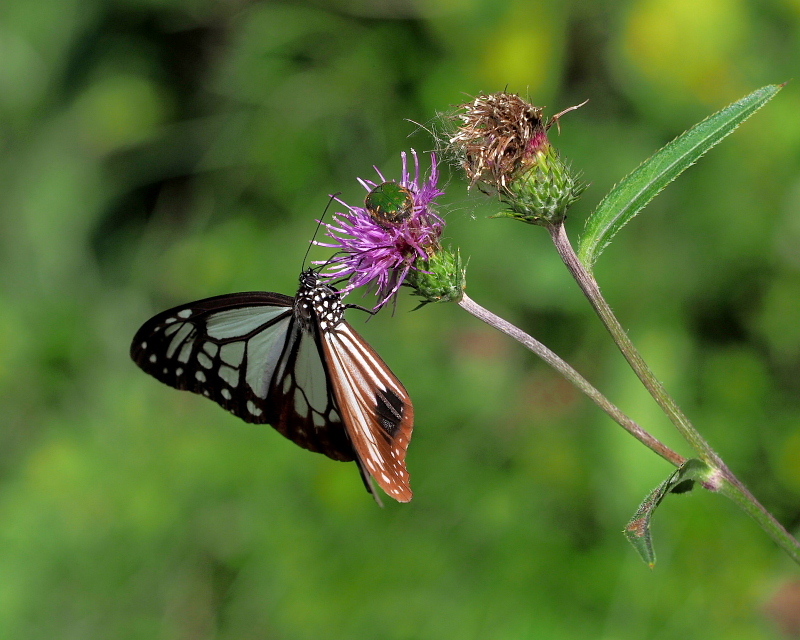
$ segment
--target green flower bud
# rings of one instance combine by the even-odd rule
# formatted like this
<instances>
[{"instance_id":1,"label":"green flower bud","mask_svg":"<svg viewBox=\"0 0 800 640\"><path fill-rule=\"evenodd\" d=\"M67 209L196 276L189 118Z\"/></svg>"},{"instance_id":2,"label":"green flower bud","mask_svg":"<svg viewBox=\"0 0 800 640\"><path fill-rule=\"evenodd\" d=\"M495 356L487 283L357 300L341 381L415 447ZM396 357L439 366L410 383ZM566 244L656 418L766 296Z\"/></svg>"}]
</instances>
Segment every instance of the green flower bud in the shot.
<instances>
[{"instance_id":1,"label":"green flower bud","mask_svg":"<svg viewBox=\"0 0 800 640\"><path fill-rule=\"evenodd\" d=\"M415 294L423 299L420 306L430 303L439 302L457 302L461 300L466 284L465 265L463 264L458 249L454 253L447 249L441 249L428 260L417 260L414 269L409 272L405 282L414 289Z\"/></svg>"},{"instance_id":2,"label":"green flower bud","mask_svg":"<svg viewBox=\"0 0 800 640\"><path fill-rule=\"evenodd\" d=\"M587 185L579 181L560 157L556 149L548 143L540 148L533 157L530 168L508 183L507 188L498 192L500 200L508 205L509 209L491 217L509 217L529 223L547 226L563 222L569 207L577 201Z\"/></svg>"}]
</instances>

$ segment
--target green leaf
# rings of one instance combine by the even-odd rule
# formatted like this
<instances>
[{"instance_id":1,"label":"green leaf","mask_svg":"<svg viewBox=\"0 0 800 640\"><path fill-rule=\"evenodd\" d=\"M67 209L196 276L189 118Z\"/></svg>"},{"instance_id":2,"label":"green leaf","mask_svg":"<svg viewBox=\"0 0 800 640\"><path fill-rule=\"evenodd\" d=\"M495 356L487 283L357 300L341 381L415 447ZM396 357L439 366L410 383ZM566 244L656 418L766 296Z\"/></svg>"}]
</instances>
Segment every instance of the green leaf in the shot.
<instances>
[{"instance_id":1,"label":"green leaf","mask_svg":"<svg viewBox=\"0 0 800 640\"><path fill-rule=\"evenodd\" d=\"M612 188L588 219L578 250L579 257L587 269L591 270L597 258L618 231L642 209L665 187L777 94L784 85L768 85L715 113L674 139L658 151Z\"/></svg>"},{"instance_id":2,"label":"green leaf","mask_svg":"<svg viewBox=\"0 0 800 640\"><path fill-rule=\"evenodd\" d=\"M708 476L710 469L705 463L697 459L689 459L646 497L624 530L624 534L651 569L655 566L656 559L650 529L650 521L655 510L660 504L667 493L684 493L690 491L696 481L704 481Z\"/></svg>"}]
</instances>

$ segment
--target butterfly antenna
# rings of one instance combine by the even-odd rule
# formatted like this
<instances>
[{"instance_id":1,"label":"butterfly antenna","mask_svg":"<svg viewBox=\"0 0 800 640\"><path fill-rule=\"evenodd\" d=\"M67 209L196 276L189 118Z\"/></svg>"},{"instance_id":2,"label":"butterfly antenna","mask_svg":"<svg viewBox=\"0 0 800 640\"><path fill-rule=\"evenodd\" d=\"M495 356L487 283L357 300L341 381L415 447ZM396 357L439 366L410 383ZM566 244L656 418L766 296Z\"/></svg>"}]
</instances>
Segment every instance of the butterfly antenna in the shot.
<instances>
[{"instance_id":1,"label":"butterfly antenna","mask_svg":"<svg viewBox=\"0 0 800 640\"><path fill-rule=\"evenodd\" d=\"M322 263L319 263L314 269L319 273L321 272L330 265L344 259L345 251L336 251L329 259ZM332 283L334 286L341 281L349 279L350 276L346 276Z\"/></svg>"},{"instance_id":2,"label":"butterfly antenna","mask_svg":"<svg viewBox=\"0 0 800 640\"><path fill-rule=\"evenodd\" d=\"M301 271L305 271L305 265L311 248L314 244L316 236L323 223L324 218L331 205L342 192L338 192L330 195L328 203L318 221L318 223L303 259Z\"/></svg>"}]
</instances>

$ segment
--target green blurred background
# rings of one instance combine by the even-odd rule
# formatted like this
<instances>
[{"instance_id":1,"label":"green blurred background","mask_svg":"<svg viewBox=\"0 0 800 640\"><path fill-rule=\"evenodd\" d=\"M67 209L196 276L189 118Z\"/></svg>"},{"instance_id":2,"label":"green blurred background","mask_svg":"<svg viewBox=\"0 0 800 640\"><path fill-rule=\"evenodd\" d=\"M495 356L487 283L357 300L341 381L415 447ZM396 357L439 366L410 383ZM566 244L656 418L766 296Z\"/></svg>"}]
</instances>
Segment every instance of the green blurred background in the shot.
<instances>
[{"instance_id":1,"label":"green blurred background","mask_svg":"<svg viewBox=\"0 0 800 640\"><path fill-rule=\"evenodd\" d=\"M167 388L140 372L128 358L129 340L145 318L171 305L221 293L258 289L294 293L304 251L330 192L356 203L365 195L355 176L374 178L373 165L396 177L400 150L433 148L429 135L406 119L423 124L479 91L510 89L555 112L589 98L588 105L564 118L555 143L592 184L567 224L575 240L589 211L614 183L664 143L710 113L763 85L791 80L800 68L800 2L793 0L646 0L570 3L521 0L322 0L304 3L183 0L2 0L0 18L0 638L153 639L458 638L503 639L789 638L797 566L726 499L702 492L667 498L653 524L659 564L649 571L620 533L642 498L671 471L669 465L645 449L534 357L450 304L409 312L416 303L404 293L395 314L349 317L408 386L418 420L408 459L416 498L379 510L365 492L355 468L300 449L269 428L244 424L209 401ZM723 457L775 515L797 533L800 517L800 86L795 78L770 104L650 204L601 257L597 273L608 298L650 364ZM629 370L559 261L544 230L487 218L494 208L445 170L447 237L469 257L469 295L530 331L576 366L626 412L683 453L690 453Z\"/></svg>"}]
</instances>

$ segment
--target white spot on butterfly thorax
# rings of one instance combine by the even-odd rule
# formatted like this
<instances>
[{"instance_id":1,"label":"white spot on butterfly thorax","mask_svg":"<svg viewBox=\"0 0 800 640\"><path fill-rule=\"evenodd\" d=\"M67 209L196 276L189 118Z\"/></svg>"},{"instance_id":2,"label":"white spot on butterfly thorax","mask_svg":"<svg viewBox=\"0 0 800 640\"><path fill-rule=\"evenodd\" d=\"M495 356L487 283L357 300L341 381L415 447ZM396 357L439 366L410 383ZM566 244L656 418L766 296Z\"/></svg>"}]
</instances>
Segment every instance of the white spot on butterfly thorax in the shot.
<instances>
[{"instance_id":1,"label":"white spot on butterfly thorax","mask_svg":"<svg viewBox=\"0 0 800 640\"><path fill-rule=\"evenodd\" d=\"M325 332L342 322L345 306L341 303L340 294L335 288L325 285L318 284L317 275L306 271L301 278L301 286L296 296L294 308L295 316L305 331L313 331L315 320L320 322L320 329Z\"/></svg>"}]
</instances>

